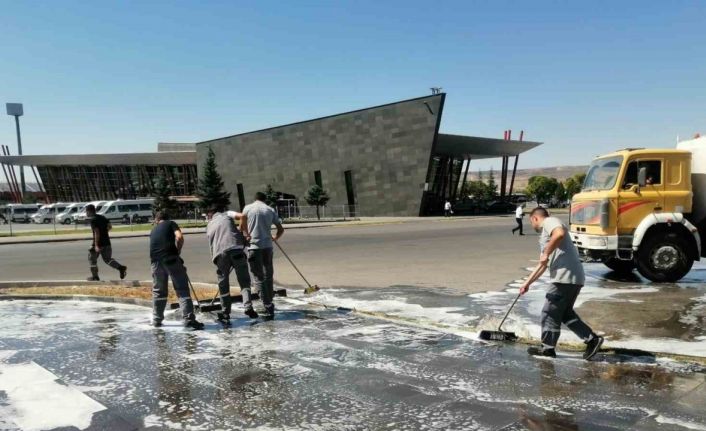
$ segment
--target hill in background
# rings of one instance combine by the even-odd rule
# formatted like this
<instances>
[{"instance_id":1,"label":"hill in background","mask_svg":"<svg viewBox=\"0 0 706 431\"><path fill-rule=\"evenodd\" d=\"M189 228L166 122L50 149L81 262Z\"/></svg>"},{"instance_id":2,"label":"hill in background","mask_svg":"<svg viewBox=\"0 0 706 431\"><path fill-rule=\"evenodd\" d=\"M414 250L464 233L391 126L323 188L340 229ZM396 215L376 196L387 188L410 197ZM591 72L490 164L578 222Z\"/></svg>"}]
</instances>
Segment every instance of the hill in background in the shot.
<instances>
[{"instance_id":1,"label":"hill in background","mask_svg":"<svg viewBox=\"0 0 706 431\"><path fill-rule=\"evenodd\" d=\"M535 176L540 176L553 177L560 181L563 181L572 176L578 174L586 173L589 166L585 165L579 166L562 166L541 168L523 169L517 169L513 191L522 191L526 186L530 177ZM474 181L478 179L478 171L471 170L468 174L468 181ZM494 171L495 181L499 187L500 181L500 171ZM489 175L489 171L481 171L484 180L487 181ZM508 183L510 183L512 172L511 169L508 175Z\"/></svg>"}]
</instances>

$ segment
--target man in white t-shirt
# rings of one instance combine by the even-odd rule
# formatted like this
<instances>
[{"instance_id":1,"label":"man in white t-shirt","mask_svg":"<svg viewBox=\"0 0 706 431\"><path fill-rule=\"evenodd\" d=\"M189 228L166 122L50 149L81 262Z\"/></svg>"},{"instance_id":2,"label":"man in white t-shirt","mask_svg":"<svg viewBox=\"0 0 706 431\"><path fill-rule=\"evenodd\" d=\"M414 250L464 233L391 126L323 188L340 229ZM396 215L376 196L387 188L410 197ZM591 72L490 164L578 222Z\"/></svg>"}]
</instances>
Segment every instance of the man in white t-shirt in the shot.
<instances>
[{"instance_id":1,"label":"man in white t-shirt","mask_svg":"<svg viewBox=\"0 0 706 431\"><path fill-rule=\"evenodd\" d=\"M444 216L449 218L452 213L452 206L450 202L451 201L446 200L444 206Z\"/></svg>"},{"instance_id":2,"label":"man in white t-shirt","mask_svg":"<svg viewBox=\"0 0 706 431\"><path fill-rule=\"evenodd\" d=\"M259 293L265 308L265 317L274 317L274 306L272 302L274 294L273 281L273 241L277 241L284 233L281 221L274 209L265 203L266 197L264 193L258 192L255 196L255 201L244 208L240 221L240 227L241 231L249 243L248 262L253 279L254 291ZM277 229L275 236L271 235L271 229L274 224Z\"/></svg>"},{"instance_id":3,"label":"man in white t-shirt","mask_svg":"<svg viewBox=\"0 0 706 431\"><path fill-rule=\"evenodd\" d=\"M524 235L523 230L523 226L522 219L524 215L524 208L523 204L518 204L518 205L515 212L517 227L513 228L512 231L513 235L518 229L519 231L519 235L523 236Z\"/></svg>"},{"instance_id":4,"label":"man in white t-shirt","mask_svg":"<svg viewBox=\"0 0 706 431\"><path fill-rule=\"evenodd\" d=\"M520 288L520 294L525 294L533 283L541 277L545 270L549 268L551 285L546 294L541 320L542 328L541 346L528 348L530 355L556 357L555 349L560 335L561 324L564 324L586 344L584 359L589 360L598 352L605 338L598 335L584 322L574 310L574 304L585 282L585 273L576 247L573 243L567 228L561 220L555 217L550 217L546 209L539 207L530 212L530 221L533 227L540 235L539 243L541 252L538 266Z\"/></svg>"}]
</instances>

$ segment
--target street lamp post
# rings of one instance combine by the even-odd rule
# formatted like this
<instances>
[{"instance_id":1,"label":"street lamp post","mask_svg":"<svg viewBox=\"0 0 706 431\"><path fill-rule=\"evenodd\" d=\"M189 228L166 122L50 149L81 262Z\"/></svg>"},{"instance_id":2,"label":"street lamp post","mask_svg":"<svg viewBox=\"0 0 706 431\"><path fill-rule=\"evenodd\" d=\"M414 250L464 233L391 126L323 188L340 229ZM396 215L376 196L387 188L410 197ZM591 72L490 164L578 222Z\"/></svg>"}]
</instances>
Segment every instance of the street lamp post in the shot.
<instances>
[{"instance_id":1,"label":"street lamp post","mask_svg":"<svg viewBox=\"0 0 706 431\"><path fill-rule=\"evenodd\" d=\"M16 129L18 150L18 155L22 155L22 149L20 127L19 121L19 117L23 115L23 105L20 103L6 103L7 115L14 116L15 118ZM26 193L26 186L25 182L24 169L22 165L20 165L20 173L21 191L23 198Z\"/></svg>"}]
</instances>

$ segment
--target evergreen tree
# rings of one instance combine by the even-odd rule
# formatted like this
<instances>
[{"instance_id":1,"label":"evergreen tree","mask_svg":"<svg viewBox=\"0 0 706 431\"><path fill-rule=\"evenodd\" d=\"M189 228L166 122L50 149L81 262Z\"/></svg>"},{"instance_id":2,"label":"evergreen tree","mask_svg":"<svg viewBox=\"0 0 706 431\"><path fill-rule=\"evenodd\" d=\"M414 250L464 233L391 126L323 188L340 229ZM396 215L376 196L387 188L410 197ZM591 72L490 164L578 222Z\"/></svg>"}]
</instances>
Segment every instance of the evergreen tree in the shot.
<instances>
[{"instance_id":1,"label":"evergreen tree","mask_svg":"<svg viewBox=\"0 0 706 431\"><path fill-rule=\"evenodd\" d=\"M314 185L309 188L305 197L306 202L310 205L316 206L316 211L317 217L320 221L320 214L319 210L320 206L325 206L330 199L326 191L317 185Z\"/></svg>"},{"instance_id":2,"label":"evergreen tree","mask_svg":"<svg viewBox=\"0 0 706 431\"><path fill-rule=\"evenodd\" d=\"M200 206L203 211L213 206L220 206L228 208L230 204L230 193L225 191L224 183L221 176L217 170L217 165L215 159L215 154L210 146L207 158L198 186L197 195L200 200Z\"/></svg>"},{"instance_id":3,"label":"evergreen tree","mask_svg":"<svg viewBox=\"0 0 706 431\"><path fill-rule=\"evenodd\" d=\"M489 172L488 180L489 198L491 199L495 197L497 193L497 184L495 183L494 172L492 168L491 168Z\"/></svg>"},{"instance_id":4,"label":"evergreen tree","mask_svg":"<svg viewBox=\"0 0 706 431\"><path fill-rule=\"evenodd\" d=\"M155 212L159 211L164 212L172 216L176 216L178 209L178 205L175 200L171 198L171 188L168 182L164 176L160 174L156 179L155 183L154 196L155 200L153 206Z\"/></svg>"}]
</instances>

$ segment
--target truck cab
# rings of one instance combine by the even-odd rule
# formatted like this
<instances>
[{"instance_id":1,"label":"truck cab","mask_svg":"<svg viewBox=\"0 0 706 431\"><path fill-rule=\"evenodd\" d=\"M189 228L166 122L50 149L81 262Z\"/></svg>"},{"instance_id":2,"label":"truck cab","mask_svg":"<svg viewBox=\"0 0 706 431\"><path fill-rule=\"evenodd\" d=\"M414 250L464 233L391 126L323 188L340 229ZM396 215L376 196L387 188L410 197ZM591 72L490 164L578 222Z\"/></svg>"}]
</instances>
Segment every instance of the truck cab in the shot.
<instances>
[{"instance_id":1,"label":"truck cab","mask_svg":"<svg viewBox=\"0 0 706 431\"><path fill-rule=\"evenodd\" d=\"M584 256L591 260L599 260L615 271L628 272L636 268L645 277L653 281L672 282L681 279L701 256L700 235L696 226L699 221L692 218L694 190L692 186L692 151L677 149L631 149L622 150L599 157L591 163L581 192L572 199L570 215L571 235L573 242Z\"/></svg>"}]
</instances>

